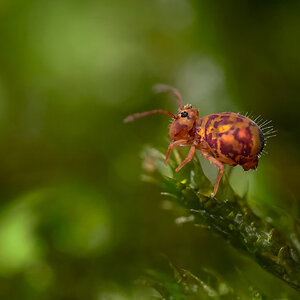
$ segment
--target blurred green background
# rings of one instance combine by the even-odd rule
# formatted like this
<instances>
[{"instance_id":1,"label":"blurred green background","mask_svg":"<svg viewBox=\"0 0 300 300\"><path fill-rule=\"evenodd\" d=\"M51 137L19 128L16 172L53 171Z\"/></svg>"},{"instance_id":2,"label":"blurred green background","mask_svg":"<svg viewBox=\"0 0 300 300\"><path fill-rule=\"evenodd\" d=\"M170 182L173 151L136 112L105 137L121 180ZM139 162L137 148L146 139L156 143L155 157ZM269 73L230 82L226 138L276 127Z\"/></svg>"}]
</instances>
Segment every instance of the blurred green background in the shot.
<instances>
[{"instance_id":1,"label":"blurred green background","mask_svg":"<svg viewBox=\"0 0 300 300\"><path fill-rule=\"evenodd\" d=\"M266 149L270 153L261 158L258 170L245 172L239 167L233 168L231 183L240 195L248 193L249 200L258 213L289 235L293 232L294 222L299 216L299 143L300 13L300 1L257 1L159 0L148 1L134 0L55 0L51 1L39 0L14 1L4 0L0 3L0 293L0 299L148 299L155 294L154 290L135 284L146 269L160 266L159 254L163 253L179 265L196 273L201 266L213 269L239 289L240 283L237 268L247 275L246 279L275 299L279 294L297 300L297 293L228 245L220 238L198 228L175 225L173 214L162 209L162 197L158 188L141 181L141 151L145 145L152 145L165 152L168 142L168 117L160 115L148 117L129 124L123 124L123 120L128 114L158 108L177 112L176 101L169 95L153 95L151 88L157 82L173 85L179 89L185 101L198 108L201 115L224 111L249 112L273 120L274 127L278 130L277 137L270 139ZM202 160L207 176L214 181L216 169Z\"/></svg>"}]
</instances>

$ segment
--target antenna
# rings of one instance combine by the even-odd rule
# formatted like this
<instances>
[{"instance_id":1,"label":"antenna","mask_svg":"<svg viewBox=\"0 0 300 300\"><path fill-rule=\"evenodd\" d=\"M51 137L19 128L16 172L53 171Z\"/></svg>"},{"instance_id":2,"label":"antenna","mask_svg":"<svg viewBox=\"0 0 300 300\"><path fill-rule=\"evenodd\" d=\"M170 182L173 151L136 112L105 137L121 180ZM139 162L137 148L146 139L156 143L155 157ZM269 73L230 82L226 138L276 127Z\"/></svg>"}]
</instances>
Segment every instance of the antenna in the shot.
<instances>
[{"instance_id":1,"label":"antenna","mask_svg":"<svg viewBox=\"0 0 300 300\"><path fill-rule=\"evenodd\" d=\"M157 84L153 86L153 91L156 93L170 93L176 96L178 102L179 110L182 110L183 108L182 103L182 99L180 94L176 88L169 86L165 84Z\"/></svg>"},{"instance_id":2,"label":"antenna","mask_svg":"<svg viewBox=\"0 0 300 300\"><path fill-rule=\"evenodd\" d=\"M148 115L155 114L165 114L170 116L175 119L179 118L178 117L171 113L167 111L159 109L155 109L157 110L148 111L127 116L124 120L124 123L126 123L134 121L135 119L144 117Z\"/></svg>"},{"instance_id":3,"label":"antenna","mask_svg":"<svg viewBox=\"0 0 300 300\"><path fill-rule=\"evenodd\" d=\"M170 93L176 96L178 102L179 110L183 109L181 96L177 89L174 88L170 86L163 84L157 84L153 86L153 91L156 93ZM165 114L170 116L174 119L178 119L178 116L175 115L167 111L159 109L155 109L157 110L148 111L131 115L130 115L124 119L124 123L126 123L134 121L135 119L144 117L153 114Z\"/></svg>"}]
</instances>

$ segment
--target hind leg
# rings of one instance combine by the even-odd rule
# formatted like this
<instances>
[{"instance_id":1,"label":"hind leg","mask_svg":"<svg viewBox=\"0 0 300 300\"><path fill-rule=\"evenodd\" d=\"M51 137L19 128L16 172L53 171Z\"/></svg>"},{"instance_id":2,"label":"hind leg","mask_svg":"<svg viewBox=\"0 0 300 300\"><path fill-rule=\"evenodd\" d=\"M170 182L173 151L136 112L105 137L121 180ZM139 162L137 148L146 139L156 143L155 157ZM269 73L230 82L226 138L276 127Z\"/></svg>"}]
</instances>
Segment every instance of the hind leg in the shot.
<instances>
[{"instance_id":1,"label":"hind leg","mask_svg":"<svg viewBox=\"0 0 300 300\"><path fill-rule=\"evenodd\" d=\"M215 196L218 190L219 184L224 172L224 165L215 158L205 149L201 149L201 152L204 158L208 160L214 164L219 170L219 172L214 186L214 190L212 194L210 195L213 197Z\"/></svg>"}]
</instances>

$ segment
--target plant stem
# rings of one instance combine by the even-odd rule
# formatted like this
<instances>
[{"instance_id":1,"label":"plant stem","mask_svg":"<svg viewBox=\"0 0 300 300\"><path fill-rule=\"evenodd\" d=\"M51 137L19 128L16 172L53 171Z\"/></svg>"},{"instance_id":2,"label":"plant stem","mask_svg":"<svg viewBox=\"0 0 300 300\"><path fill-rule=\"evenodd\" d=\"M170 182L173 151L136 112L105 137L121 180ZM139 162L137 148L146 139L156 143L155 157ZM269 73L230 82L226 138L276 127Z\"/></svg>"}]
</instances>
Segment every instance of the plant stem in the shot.
<instances>
[{"instance_id":1,"label":"plant stem","mask_svg":"<svg viewBox=\"0 0 300 300\"><path fill-rule=\"evenodd\" d=\"M213 198L209 197L212 188L210 183L203 172L199 160L196 158L180 172L175 172L176 165L171 160L168 167L163 165L164 155L155 149L147 148L143 154L144 162L143 166L147 173L146 179L154 182L159 185L164 194L170 196L170 201L175 202L185 209L189 220L193 220L194 224L205 228L210 231L218 233L231 243L235 247L243 250L262 267L270 273L276 276L300 292L300 271L299 254L288 239L276 228L261 218L255 215L247 203L246 199L241 198L232 190L226 176L220 186L217 197Z\"/></svg>"}]
</instances>

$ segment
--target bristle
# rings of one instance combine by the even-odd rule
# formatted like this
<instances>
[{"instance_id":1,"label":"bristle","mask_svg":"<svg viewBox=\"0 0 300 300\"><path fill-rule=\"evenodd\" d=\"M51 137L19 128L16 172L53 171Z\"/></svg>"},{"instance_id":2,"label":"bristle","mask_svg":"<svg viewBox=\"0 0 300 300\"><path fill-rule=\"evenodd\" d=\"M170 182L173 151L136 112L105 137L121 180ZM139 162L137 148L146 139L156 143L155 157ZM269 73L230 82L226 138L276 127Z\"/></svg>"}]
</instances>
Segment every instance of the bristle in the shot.
<instances>
[{"instance_id":1,"label":"bristle","mask_svg":"<svg viewBox=\"0 0 300 300\"><path fill-rule=\"evenodd\" d=\"M261 116L262 115L260 115L256 117L253 121L256 123Z\"/></svg>"},{"instance_id":2,"label":"bristle","mask_svg":"<svg viewBox=\"0 0 300 300\"><path fill-rule=\"evenodd\" d=\"M262 156L268 155L268 153L264 148L259 155L258 157L260 158ZM266 145L266 144L265 143L265 145Z\"/></svg>"},{"instance_id":3,"label":"bristle","mask_svg":"<svg viewBox=\"0 0 300 300\"><path fill-rule=\"evenodd\" d=\"M269 130L273 133L277 132L279 131L273 128L272 128Z\"/></svg>"},{"instance_id":4,"label":"bristle","mask_svg":"<svg viewBox=\"0 0 300 300\"><path fill-rule=\"evenodd\" d=\"M273 131L275 132L269 132L264 135L265 137L266 138L267 138L271 136L276 135L276 132L278 131Z\"/></svg>"},{"instance_id":5,"label":"bristle","mask_svg":"<svg viewBox=\"0 0 300 300\"><path fill-rule=\"evenodd\" d=\"M264 131L274 128L275 127L271 124L272 125L268 124L265 126L260 126L261 130Z\"/></svg>"},{"instance_id":6,"label":"bristle","mask_svg":"<svg viewBox=\"0 0 300 300\"><path fill-rule=\"evenodd\" d=\"M250 113L249 111L248 118L252 120L254 117L252 110Z\"/></svg>"},{"instance_id":7,"label":"bristle","mask_svg":"<svg viewBox=\"0 0 300 300\"><path fill-rule=\"evenodd\" d=\"M265 125L269 125L272 121L273 120L267 120L269 121L265 120L262 124L259 125L261 128L267 126Z\"/></svg>"},{"instance_id":8,"label":"bristle","mask_svg":"<svg viewBox=\"0 0 300 300\"><path fill-rule=\"evenodd\" d=\"M268 130L269 131L264 132L264 135L272 134L277 132L277 130L275 130L272 128Z\"/></svg>"},{"instance_id":9,"label":"bristle","mask_svg":"<svg viewBox=\"0 0 300 300\"><path fill-rule=\"evenodd\" d=\"M273 121L271 120L267 121L265 121L261 124L260 129L262 130L264 137L264 139L267 143L267 140L271 138L276 136L277 130L274 129L273 125L271 125L269 124Z\"/></svg>"},{"instance_id":10,"label":"bristle","mask_svg":"<svg viewBox=\"0 0 300 300\"><path fill-rule=\"evenodd\" d=\"M261 131L262 130L264 130L275 127L272 125L271 126L263 127L260 126Z\"/></svg>"},{"instance_id":11,"label":"bristle","mask_svg":"<svg viewBox=\"0 0 300 300\"><path fill-rule=\"evenodd\" d=\"M269 129L265 131L264 132L265 136L266 135L271 132L272 132L273 128L273 127Z\"/></svg>"},{"instance_id":12,"label":"bristle","mask_svg":"<svg viewBox=\"0 0 300 300\"><path fill-rule=\"evenodd\" d=\"M273 135L265 137L265 140L267 140L273 137L276 137L276 135Z\"/></svg>"},{"instance_id":13,"label":"bristle","mask_svg":"<svg viewBox=\"0 0 300 300\"><path fill-rule=\"evenodd\" d=\"M259 126L258 124L263 121L263 118L261 116L254 122Z\"/></svg>"}]
</instances>

